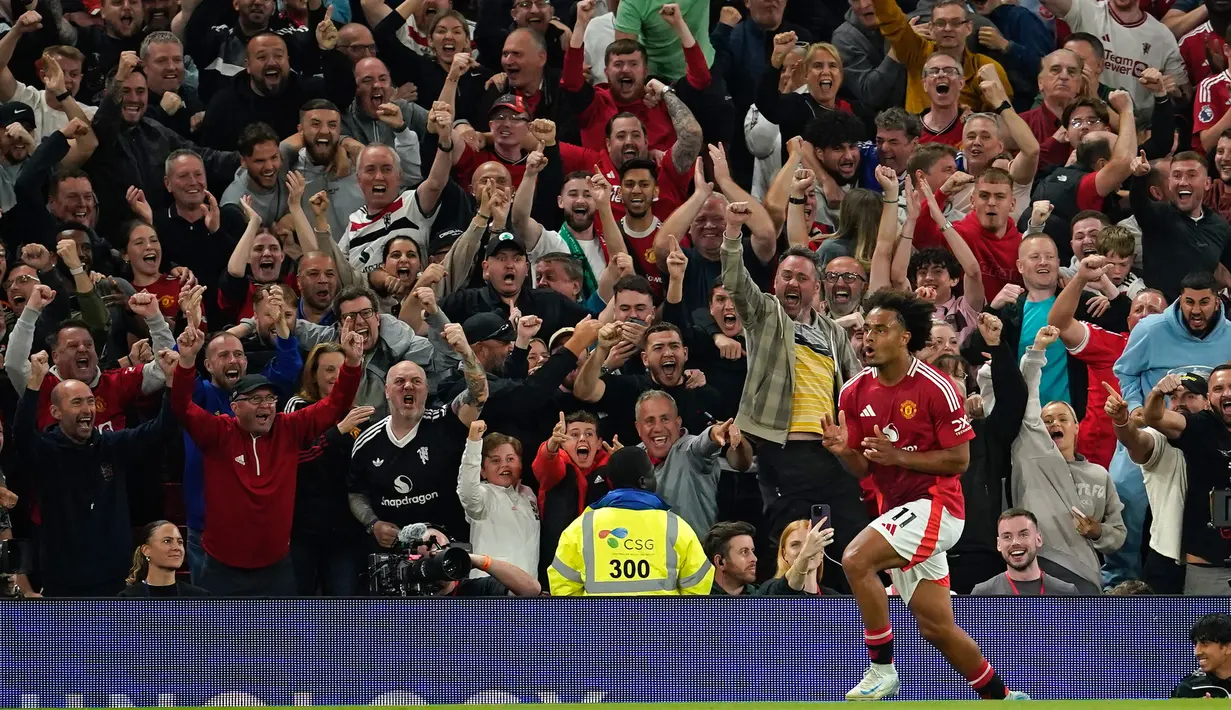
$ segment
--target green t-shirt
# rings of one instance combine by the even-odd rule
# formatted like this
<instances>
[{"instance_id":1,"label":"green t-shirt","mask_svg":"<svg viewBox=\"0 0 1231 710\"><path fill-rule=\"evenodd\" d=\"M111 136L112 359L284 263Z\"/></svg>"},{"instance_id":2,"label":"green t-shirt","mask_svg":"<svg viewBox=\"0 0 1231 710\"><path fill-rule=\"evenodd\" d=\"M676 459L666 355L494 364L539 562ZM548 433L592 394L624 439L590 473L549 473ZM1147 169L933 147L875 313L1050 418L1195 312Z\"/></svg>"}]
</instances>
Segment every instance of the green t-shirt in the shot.
<instances>
[{"instance_id":1,"label":"green t-shirt","mask_svg":"<svg viewBox=\"0 0 1231 710\"><path fill-rule=\"evenodd\" d=\"M681 44L677 35L662 19L658 12L667 0L621 0L614 24L615 30L637 36L646 48L649 58L649 73L670 83L685 76L686 67ZM685 21L705 55L708 65L713 63L713 49L708 36L710 8L710 0L679 0L678 4Z\"/></svg>"}]
</instances>

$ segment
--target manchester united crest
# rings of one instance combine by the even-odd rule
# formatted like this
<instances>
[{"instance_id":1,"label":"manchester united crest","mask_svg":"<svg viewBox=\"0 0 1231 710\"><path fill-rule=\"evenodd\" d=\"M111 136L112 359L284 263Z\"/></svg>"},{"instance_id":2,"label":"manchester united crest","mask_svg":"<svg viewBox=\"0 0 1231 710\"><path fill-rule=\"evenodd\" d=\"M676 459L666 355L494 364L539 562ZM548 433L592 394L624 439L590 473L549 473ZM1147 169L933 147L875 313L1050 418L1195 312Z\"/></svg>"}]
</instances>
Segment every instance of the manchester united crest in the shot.
<instances>
[{"instance_id":1,"label":"manchester united crest","mask_svg":"<svg viewBox=\"0 0 1231 710\"><path fill-rule=\"evenodd\" d=\"M902 402L899 409L902 416L909 420L913 418L917 412L917 404L911 400L907 400Z\"/></svg>"}]
</instances>

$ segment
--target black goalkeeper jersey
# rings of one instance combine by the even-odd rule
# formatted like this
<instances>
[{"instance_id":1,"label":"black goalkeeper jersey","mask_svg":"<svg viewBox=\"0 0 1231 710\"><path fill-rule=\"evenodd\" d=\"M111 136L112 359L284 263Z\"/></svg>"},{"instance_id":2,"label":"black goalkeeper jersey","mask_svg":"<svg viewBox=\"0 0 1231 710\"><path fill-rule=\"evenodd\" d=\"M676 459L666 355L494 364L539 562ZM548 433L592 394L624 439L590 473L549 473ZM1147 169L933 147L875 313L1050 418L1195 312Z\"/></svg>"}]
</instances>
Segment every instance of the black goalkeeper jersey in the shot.
<instances>
[{"instance_id":1,"label":"black goalkeeper jersey","mask_svg":"<svg viewBox=\"0 0 1231 710\"><path fill-rule=\"evenodd\" d=\"M352 449L348 481L349 492L366 495L379 520L401 527L418 522L443 526L449 535L460 541L469 541L469 527L456 491L461 457L468 431L448 406L426 410L416 431L404 441L394 441L390 428L390 416L378 421L359 436Z\"/></svg>"},{"instance_id":2,"label":"black goalkeeper jersey","mask_svg":"<svg viewBox=\"0 0 1231 710\"><path fill-rule=\"evenodd\" d=\"M1231 698L1231 679L1221 679L1215 676L1199 671L1195 671L1184 678L1171 694L1171 698L1204 698L1207 694L1213 698Z\"/></svg>"}]
</instances>

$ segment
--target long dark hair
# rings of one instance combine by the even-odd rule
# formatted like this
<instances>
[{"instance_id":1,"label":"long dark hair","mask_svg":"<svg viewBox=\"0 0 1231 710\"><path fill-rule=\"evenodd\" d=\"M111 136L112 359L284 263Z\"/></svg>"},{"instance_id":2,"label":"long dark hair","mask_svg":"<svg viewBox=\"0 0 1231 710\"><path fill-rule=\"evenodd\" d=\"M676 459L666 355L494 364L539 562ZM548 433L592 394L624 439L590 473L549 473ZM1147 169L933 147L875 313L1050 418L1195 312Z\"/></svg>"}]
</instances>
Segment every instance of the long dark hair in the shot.
<instances>
[{"instance_id":1,"label":"long dark hair","mask_svg":"<svg viewBox=\"0 0 1231 710\"><path fill-rule=\"evenodd\" d=\"M150 543L156 530L165 525L175 525L167 520L156 520L143 527L141 542L134 551L132 566L126 583L131 585L146 580L149 569L149 560L143 553L141 547Z\"/></svg>"}]
</instances>

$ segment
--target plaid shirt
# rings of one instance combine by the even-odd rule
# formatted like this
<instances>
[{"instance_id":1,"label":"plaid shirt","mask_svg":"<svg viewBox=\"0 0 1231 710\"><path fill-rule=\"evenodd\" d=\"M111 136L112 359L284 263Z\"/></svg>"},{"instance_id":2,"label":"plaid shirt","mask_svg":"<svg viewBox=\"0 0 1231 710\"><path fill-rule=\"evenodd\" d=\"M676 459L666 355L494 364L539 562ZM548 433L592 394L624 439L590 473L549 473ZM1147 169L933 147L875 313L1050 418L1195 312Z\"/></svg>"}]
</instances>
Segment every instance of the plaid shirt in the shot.
<instances>
[{"instance_id":1,"label":"plaid shirt","mask_svg":"<svg viewBox=\"0 0 1231 710\"><path fill-rule=\"evenodd\" d=\"M736 422L742 431L779 444L785 443L789 432L795 380L795 321L789 317L775 296L762 292L743 265L743 240L724 238L721 253L723 283L735 304L746 331L748 346L748 371ZM835 362L833 402L837 402L844 381L862 369L844 329L826 316L814 312L812 325L822 331L830 340Z\"/></svg>"}]
</instances>

